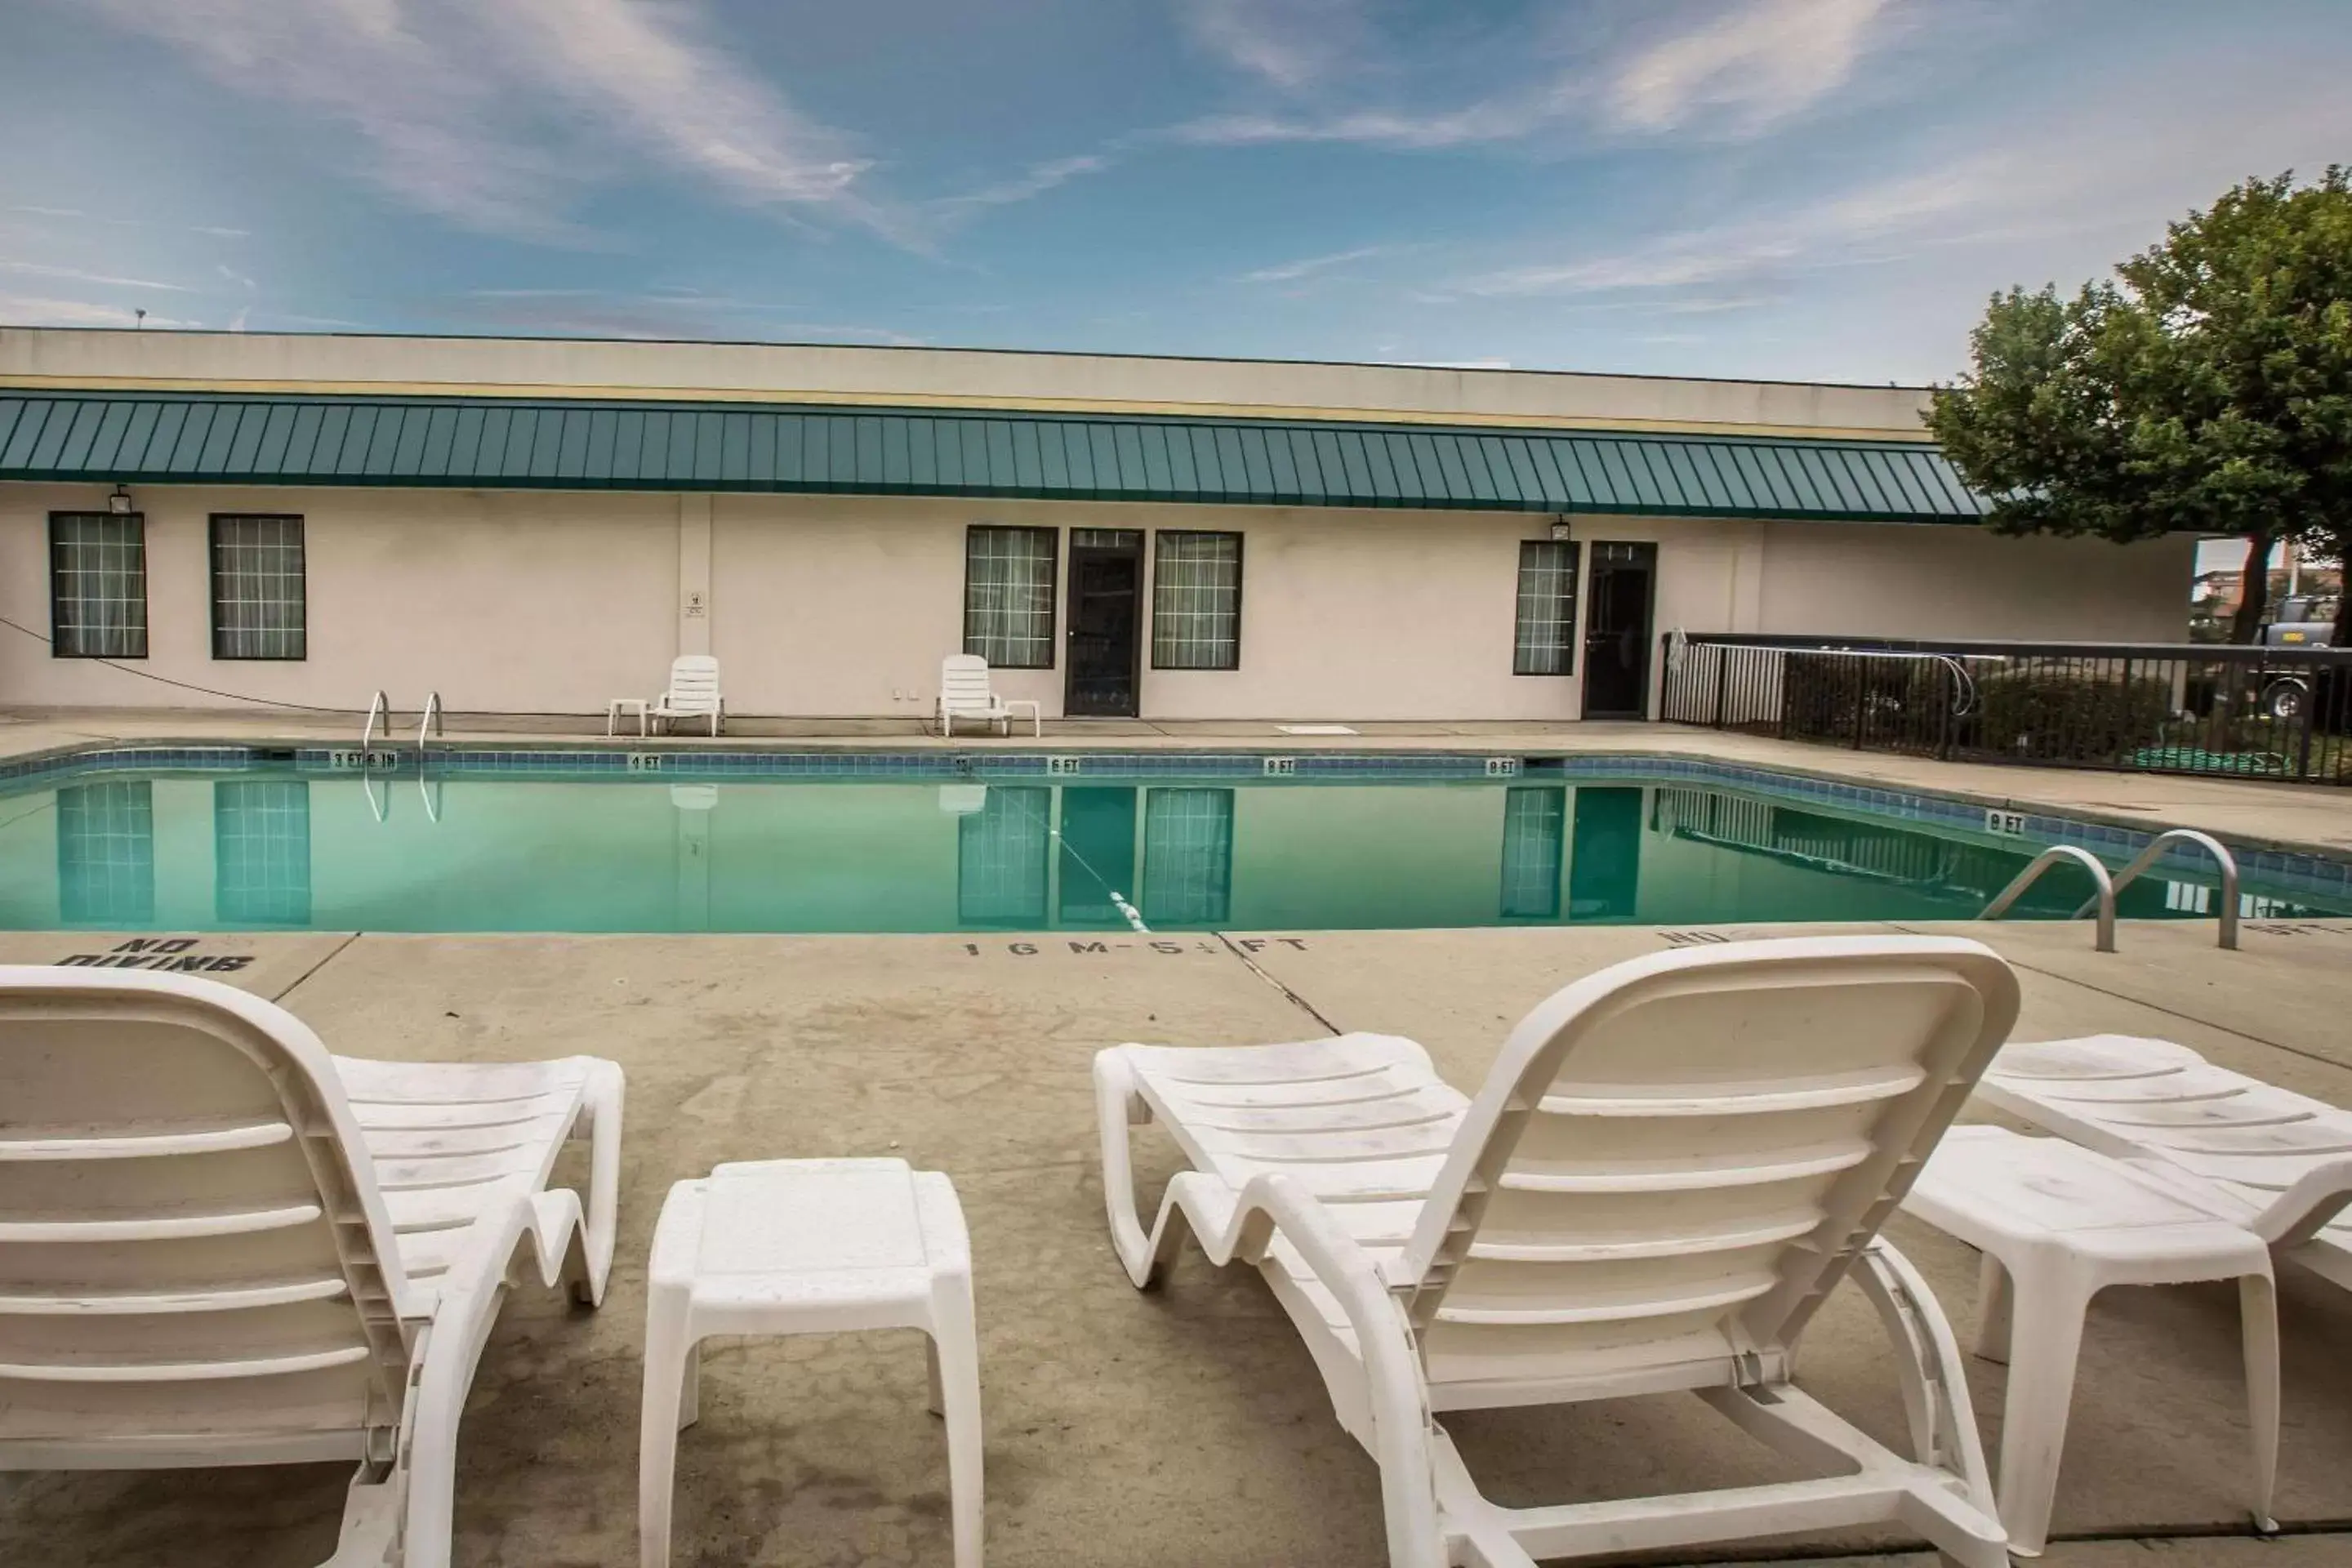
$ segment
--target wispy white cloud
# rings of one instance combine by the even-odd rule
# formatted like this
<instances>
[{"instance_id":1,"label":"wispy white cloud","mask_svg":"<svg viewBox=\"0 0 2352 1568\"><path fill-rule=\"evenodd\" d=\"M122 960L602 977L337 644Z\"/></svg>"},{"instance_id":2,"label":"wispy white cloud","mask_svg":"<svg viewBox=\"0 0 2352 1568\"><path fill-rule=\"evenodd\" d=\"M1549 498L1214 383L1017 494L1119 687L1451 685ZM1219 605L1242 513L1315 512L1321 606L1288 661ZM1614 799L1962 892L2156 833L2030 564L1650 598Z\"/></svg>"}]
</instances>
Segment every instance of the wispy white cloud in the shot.
<instances>
[{"instance_id":1,"label":"wispy white cloud","mask_svg":"<svg viewBox=\"0 0 2352 1568\"><path fill-rule=\"evenodd\" d=\"M641 146L675 168L699 176L751 205L776 203L833 205L868 221L876 216L850 188L871 162L848 155L843 136L800 115L775 89L698 36L701 21L690 5L646 5L628 0L502 0L465 8L488 19L506 38L512 57L536 60L547 84L586 113L614 117ZM386 0L356 0L372 9Z\"/></svg>"},{"instance_id":2,"label":"wispy white cloud","mask_svg":"<svg viewBox=\"0 0 2352 1568\"><path fill-rule=\"evenodd\" d=\"M1460 275L1426 293L1431 301L1472 298L1627 301L1664 314L1724 311L1779 303L1803 275L1925 263L1972 247L1989 256L2034 257L2032 274L1988 282L2043 281L2067 255L2114 258L2157 237L2163 220L2205 201L2251 167L2270 168L2294 160L2297 149L2332 149L2352 134L2352 101L2336 93L2289 91L2276 76L2200 84L2205 97L2179 96L2161 124L2144 119L2137 99L2084 103L1919 163L1804 199L1754 205L1716 223L1676 228L1539 260Z\"/></svg>"},{"instance_id":3,"label":"wispy white cloud","mask_svg":"<svg viewBox=\"0 0 2352 1568\"><path fill-rule=\"evenodd\" d=\"M1809 108L1843 86L1852 75L1887 7L1886 0L1759 0L1724 12L1698 26L1650 43L1614 68L1607 100L1609 118L1619 127L1646 132L1671 132L1717 115L1736 133L1753 134Z\"/></svg>"},{"instance_id":4,"label":"wispy white cloud","mask_svg":"<svg viewBox=\"0 0 2352 1568\"><path fill-rule=\"evenodd\" d=\"M631 339L696 339L727 341L815 341L918 346L924 341L887 327L798 318L794 305L707 294L691 289L662 288L641 291L588 288L475 289L464 294L425 302L429 312L448 320L506 332Z\"/></svg>"},{"instance_id":5,"label":"wispy white cloud","mask_svg":"<svg viewBox=\"0 0 2352 1568\"><path fill-rule=\"evenodd\" d=\"M1683 315L1711 314L1748 310L1771 303L1769 296L1752 294L1690 295L1669 301L1662 308L1665 314Z\"/></svg>"},{"instance_id":6,"label":"wispy white cloud","mask_svg":"<svg viewBox=\"0 0 2352 1568\"><path fill-rule=\"evenodd\" d=\"M1659 309L1686 312L1732 310L1769 302L1771 292L1744 286L1784 280L1792 272L1850 265L1876 265L1901 260L1910 247L1962 234L2016 190L2015 159L1990 151L1919 173L1887 177L1774 213L1656 235L1627 247L1465 276L1444 287L1443 294L1485 297L1652 295Z\"/></svg>"},{"instance_id":7,"label":"wispy white cloud","mask_svg":"<svg viewBox=\"0 0 2352 1568\"><path fill-rule=\"evenodd\" d=\"M1253 270L1240 275L1236 281L1247 283L1280 283L1295 281L1358 261L1394 252L1403 247L1381 243L1338 252L1302 258Z\"/></svg>"},{"instance_id":8,"label":"wispy white cloud","mask_svg":"<svg viewBox=\"0 0 2352 1568\"><path fill-rule=\"evenodd\" d=\"M1286 142L1351 143L1398 150L1430 150L1520 140L1558 121L1570 94L1545 90L1494 99L1453 110L1427 112L1367 109L1311 119L1256 113L1218 114L1186 122L1166 132L1170 140L1196 145L1244 146Z\"/></svg>"},{"instance_id":9,"label":"wispy white cloud","mask_svg":"<svg viewBox=\"0 0 2352 1568\"><path fill-rule=\"evenodd\" d=\"M367 331L382 325L341 317L270 310L267 314L271 324L299 328L309 327L331 330Z\"/></svg>"},{"instance_id":10,"label":"wispy white cloud","mask_svg":"<svg viewBox=\"0 0 2352 1568\"><path fill-rule=\"evenodd\" d=\"M1369 29L1360 0L1183 0L1179 11L1189 32L1212 52L1246 73L1286 89L1300 89L1329 75L1363 45Z\"/></svg>"},{"instance_id":11,"label":"wispy white cloud","mask_svg":"<svg viewBox=\"0 0 2352 1568\"><path fill-rule=\"evenodd\" d=\"M892 233L889 211L857 187L868 166L840 133L810 120L708 37L694 0L656 5L610 0L90 0L119 26L159 39L225 85L355 129L369 149L368 174L407 203L469 227L544 239L579 238L566 216L572 195L619 163L679 173L740 205L820 216Z\"/></svg>"},{"instance_id":12,"label":"wispy white cloud","mask_svg":"<svg viewBox=\"0 0 2352 1568\"><path fill-rule=\"evenodd\" d=\"M142 313L133 308L104 302L38 297L0 292L0 321L12 325L129 328L142 325ZM200 327L201 321L144 312L143 324L160 329Z\"/></svg>"},{"instance_id":13,"label":"wispy white cloud","mask_svg":"<svg viewBox=\"0 0 2352 1568\"><path fill-rule=\"evenodd\" d=\"M1164 134L1191 144L1240 146L1281 142L1337 142L1412 152L1517 142L1541 136L1579 136L1598 142L1682 133L1741 138L1757 136L1826 101L1849 83L1865 56L1894 33L1885 21L1892 0L1687 0L1682 5L1655 8L1630 26L1622 13L1595 23L1574 47L1559 47L1553 36L1527 33L1511 50L1489 39L1480 72L1497 85L1482 96L1449 104L1383 103L1299 112L1291 107L1212 114L1179 125ZM1422 76L1413 43L1389 39L1390 69L1366 74L1411 85ZM1258 73L1281 88L1298 88L1307 76L1262 68ZM1194 17L1221 16L1225 8L1197 0Z\"/></svg>"},{"instance_id":14,"label":"wispy white cloud","mask_svg":"<svg viewBox=\"0 0 2352 1568\"><path fill-rule=\"evenodd\" d=\"M221 238L241 239L250 237L250 231L237 227L205 225L185 225L152 219L135 218L91 213L79 209L26 204L9 204L3 209L10 213L114 226L137 227L157 227Z\"/></svg>"},{"instance_id":15,"label":"wispy white cloud","mask_svg":"<svg viewBox=\"0 0 2352 1568\"><path fill-rule=\"evenodd\" d=\"M935 210L950 216L974 209L1013 205L1031 200L1078 178L1104 172L1111 167L1114 160L1107 154L1092 153L1064 157L1035 163L1017 177L963 195L944 197L932 204Z\"/></svg>"},{"instance_id":16,"label":"wispy white cloud","mask_svg":"<svg viewBox=\"0 0 2352 1568\"><path fill-rule=\"evenodd\" d=\"M42 264L13 259L0 259L0 271L109 287L181 293L193 292L186 286L162 281L119 276L67 267Z\"/></svg>"}]
</instances>

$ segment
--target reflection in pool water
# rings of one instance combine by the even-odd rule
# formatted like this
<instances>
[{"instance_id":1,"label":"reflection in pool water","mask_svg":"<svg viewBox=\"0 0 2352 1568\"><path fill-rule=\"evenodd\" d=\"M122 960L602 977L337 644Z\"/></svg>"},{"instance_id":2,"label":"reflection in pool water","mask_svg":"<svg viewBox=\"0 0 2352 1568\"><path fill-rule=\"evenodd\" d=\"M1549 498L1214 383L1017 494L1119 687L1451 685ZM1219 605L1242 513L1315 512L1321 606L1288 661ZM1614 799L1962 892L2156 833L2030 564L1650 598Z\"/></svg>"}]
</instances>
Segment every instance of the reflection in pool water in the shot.
<instances>
[{"instance_id":1,"label":"reflection in pool water","mask_svg":"<svg viewBox=\"0 0 2352 1568\"><path fill-rule=\"evenodd\" d=\"M1731 792L1647 783L874 782L869 780L703 783L322 777L244 773L232 777L106 777L0 802L0 924L13 929L777 931L1125 931L1125 901L1154 930L1969 919L2022 867L2035 846ZM2216 893L2204 883L2149 876L2126 891L2126 916L2210 914ZM2070 914L2088 888L2072 870L2037 883L2021 914ZM2348 911L2249 886L2243 913L2284 916Z\"/></svg>"}]
</instances>

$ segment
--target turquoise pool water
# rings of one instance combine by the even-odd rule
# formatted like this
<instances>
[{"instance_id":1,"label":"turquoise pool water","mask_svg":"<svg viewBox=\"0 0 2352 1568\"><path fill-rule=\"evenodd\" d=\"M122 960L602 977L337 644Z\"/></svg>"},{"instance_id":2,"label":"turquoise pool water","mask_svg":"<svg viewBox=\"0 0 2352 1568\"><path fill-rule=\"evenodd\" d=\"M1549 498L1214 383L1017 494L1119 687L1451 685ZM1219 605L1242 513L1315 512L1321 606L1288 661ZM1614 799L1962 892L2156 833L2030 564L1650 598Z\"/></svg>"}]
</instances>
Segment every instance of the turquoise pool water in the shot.
<instances>
[{"instance_id":1,"label":"turquoise pool water","mask_svg":"<svg viewBox=\"0 0 2352 1568\"><path fill-rule=\"evenodd\" d=\"M86 776L0 796L0 929L464 931L950 931L1128 929L1123 903L1155 931L1973 918L2039 845L1736 791L1636 779L1316 782L1191 776L966 781L880 778L642 782L630 778L420 777L411 770L380 776L286 771ZM2210 914L2212 888L2153 874L2126 891L2126 916ZM2281 916L2352 914L2352 902L2267 889L2249 878L2245 913ZM2067 915L2089 889L2071 869L2044 879L2020 913Z\"/></svg>"}]
</instances>

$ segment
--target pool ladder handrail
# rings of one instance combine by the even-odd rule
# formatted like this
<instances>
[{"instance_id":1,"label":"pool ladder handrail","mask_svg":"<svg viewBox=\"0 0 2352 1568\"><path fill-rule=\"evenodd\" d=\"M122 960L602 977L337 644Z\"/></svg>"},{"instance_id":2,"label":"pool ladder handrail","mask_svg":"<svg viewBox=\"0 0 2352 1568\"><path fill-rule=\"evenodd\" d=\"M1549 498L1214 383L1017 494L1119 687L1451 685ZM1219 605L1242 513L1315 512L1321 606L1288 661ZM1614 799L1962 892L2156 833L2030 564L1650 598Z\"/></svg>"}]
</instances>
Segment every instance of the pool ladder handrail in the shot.
<instances>
[{"instance_id":1,"label":"pool ladder handrail","mask_svg":"<svg viewBox=\"0 0 2352 1568\"><path fill-rule=\"evenodd\" d=\"M1978 919L1989 921L2000 917L2051 866L2069 861L2082 865L2091 873L2097 889L2093 900L2084 908L2096 910L2095 950L2104 952L2116 952L2116 885L2104 863L2084 849L2073 845L2055 845L2042 850L2009 885L1988 904Z\"/></svg>"},{"instance_id":2,"label":"pool ladder handrail","mask_svg":"<svg viewBox=\"0 0 2352 1568\"><path fill-rule=\"evenodd\" d=\"M420 722L417 740L419 764L417 782L428 821L437 825L441 819L438 779L428 779L425 756L427 731L437 738L445 733L442 720L444 710L440 694L436 690L429 694Z\"/></svg>"},{"instance_id":3,"label":"pool ladder handrail","mask_svg":"<svg viewBox=\"0 0 2352 1568\"><path fill-rule=\"evenodd\" d=\"M393 713L386 690L379 689L373 694L363 726L361 745L362 752L368 748L380 723L388 740L391 736ZM445 722L446 709L439 691L430 692L420 715L417 743L421 752L428 737L446 736Z\"/></svg>"},{"instance_id":4,"label":"pool ladder handrail","mask_svg":"<svg viewBox=\"0 0 2352 1568\"><path fill-rule=\"evenodd\" d=\"M2205 849L2217 864L2220 873L2219 947L2234 952L2239 948L2239 868L2231 851L2214 837L2196 829L2176 828L2158 833L2112 880L2112 895L2117 895L2159 859L2168 845L2175 842L2190 844ZM2087 901L2074 912L2077 919L2091 909L2093 901Z\"/></svg>"},{"instance_id":5,"label":"pool ladder handrail","mask_svg":"<svg viewBox=\"0 0 2352 1568\"><path fill-rule=\"evenodd\" d=\"M360 745L363 755L370 744L380 719L388 736L390 731L392 713L386 691L380 689L373 693L363 727Z\"/></svg>"}]
</instances>

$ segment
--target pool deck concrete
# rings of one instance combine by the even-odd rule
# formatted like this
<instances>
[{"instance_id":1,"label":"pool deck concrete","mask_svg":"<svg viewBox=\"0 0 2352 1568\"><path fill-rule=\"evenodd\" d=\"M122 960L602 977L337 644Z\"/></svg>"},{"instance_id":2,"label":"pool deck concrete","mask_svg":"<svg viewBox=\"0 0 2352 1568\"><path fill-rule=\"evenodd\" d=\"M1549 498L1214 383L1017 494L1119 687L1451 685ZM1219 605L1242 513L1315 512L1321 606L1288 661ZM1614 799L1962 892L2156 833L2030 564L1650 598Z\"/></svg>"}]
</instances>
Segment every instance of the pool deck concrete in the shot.
<instances>
[{"instance_id":1,"label":"pool deck concrete","mask_svg":"<svg viewBox=\"0 0 2352 1568\"><path fill-rule=\"evenodd\" d=\"M459 1460L457 1563L476 1568L630 1563L646 1246L667 1187L724 1159L893 1153L954 1176L973 1232L987 1429L989 1561L998 1568L1363 1567L1383 1561L1375 1467L1335 1423L1310 1361L1260 1280L1186 1257L1160 1293L1131 1290L1107 1246L1087 1071L1093 1050L1124 1039L1202 1044L1292 1039L1367 1026L1418 1037L1452 1082L1475 1089L1508 1024L1552 988L1610 962L1693 938L1688 930L1577 927L1494 931L1223 933L1125 942L1089 932L904 937L201 936L194 951L251 959L222 977L282 1001L345 1055L502 1061L588 1051L619 1060L629 1078L620 1252L605 1307L590 1315L530 1289L513 1296L474 1385ZM2224 1286L2110 1291L2093 1311L2057 1497L2053 1568L2314 1568L2352 1557L2352 1296L2298 1274L2281 1281L2285 1397L2276 1543L2251 1540L2240 1498L2248 1462L2233 1292ZM689 1566L948 1563L943 1441L923 1407L923 1357L910 1336L722 1342L706 1356L702 1422L681 1439L676 1563ZM2241 953L2217 952L2210 925L2126 922L2118 954L2093 953L2084 925L1956 926L2007 953L2025 984L2021 1039L2107 1031L2166 1036L2281 1084L2352 1106L2352 922L2250 923ZM272 1567L320 1562L331 1549L346 1472L310 1468L0 1477L0 1563ZM1495 1496L1561 1500L1771 1479L1778 1462L1685 1398L1448 1418ZM1840 1289L1809 1337L1803 1384L1890 1442L1903 1428L1889 1350L1858 1292ZM1815 1557L1921 1568L1896 1531L1853 1531L1716 1550L1716 1562ZM1966 1248L1900 1215L1891 1227L1966 1333L1976 1274ZM52 962L122 940L89 932L0 935L0 962ZM2003 1369L1972 1359L1969 1376L1988 1443L1998 1443ZM1176 1167L1172 1144L1147 1131L1140 1178L1154 1186Z\"/></svg>"},{"instance_id":2,"label":"pool deck concrete","mask_svg":"<svg viewBox=\"0 0 2352 1568\"><path fill-rule=\"evenodd\" d=\"M730 749L820 749L1098 750L1229 749L1278 752L1438 751L1523 755L1660 754L1706 759L1948 795L1985 804L2137 826L2196 826L2236 845L2335 855L2352 853L2352 788L1958 763L1642 722L1359 722L1352 736L1290 735L1271 721L1056 721L1042 739L960 733L949 741L915 720L736 720L726 737L661 737L658 745ZM119 742L356 742L362 715L163 710L0 710L0 760ZM604 737L601 724L577 718L457 715L447 724L448 737L460 742L637 748L636 736ZM415 741L417 716L404 712L393 736L402 745Z\"/></svg>"}]
</instances>

